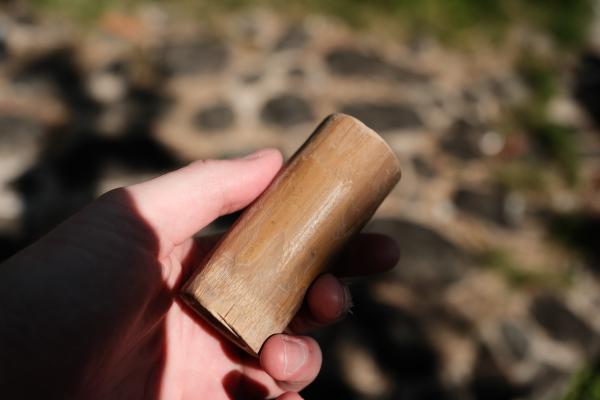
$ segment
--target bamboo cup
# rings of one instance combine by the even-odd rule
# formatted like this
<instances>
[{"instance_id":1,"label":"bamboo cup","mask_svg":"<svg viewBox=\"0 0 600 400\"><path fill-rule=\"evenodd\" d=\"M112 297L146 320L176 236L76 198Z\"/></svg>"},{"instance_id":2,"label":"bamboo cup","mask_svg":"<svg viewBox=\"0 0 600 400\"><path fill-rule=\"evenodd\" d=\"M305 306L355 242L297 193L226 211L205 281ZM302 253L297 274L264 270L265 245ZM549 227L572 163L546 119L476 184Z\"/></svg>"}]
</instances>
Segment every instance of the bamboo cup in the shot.
<instances>
[{"instance_id":1,"label":"bamboo cup","mask_svg":"<svg viewBox=\"0 0 600 400\"><path fill-rule=\"evenodd\" d=\"M270 335L283 332L300 307L307 289L319 274L324 272L328 261L350 237L361 229L399 180L401 173L398 159L382 138L355 118L340 113L327 117L283 168L271 184L255 202L248 207L183 287L181 295L186 303L233 342L252 355L257 356L263 344Z\"/></svg>"}]
</instances>

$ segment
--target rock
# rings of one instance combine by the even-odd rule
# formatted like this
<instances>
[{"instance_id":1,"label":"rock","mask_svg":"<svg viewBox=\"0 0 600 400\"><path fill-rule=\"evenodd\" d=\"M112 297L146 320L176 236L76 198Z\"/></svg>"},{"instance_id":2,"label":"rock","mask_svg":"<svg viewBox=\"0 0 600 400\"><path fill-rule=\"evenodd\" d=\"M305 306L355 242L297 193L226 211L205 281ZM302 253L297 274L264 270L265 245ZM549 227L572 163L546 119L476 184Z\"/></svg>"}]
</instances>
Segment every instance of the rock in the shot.
<instances>
[{"instance_id":1,"label":"rock","mask_svg":"<svg viewBox=\"0 0 600 400\"><path fill-rule=\"evenodd\" d=\"M293 49L301 48L305 46L309 39L309 35L308 34L302 25L298 24L296 25L292 25L282 36L277 42L274 49L276 51L288 50Z\"/></svg>"},{"instance_id":2,"label":"rock","mask_svg":"<svg viewBox=\"0 0 600 400\"><path fill-rule=\"evenodd\" d=\"M2 190L2 183L9 181L19 174L33 162L33 159L40 149L44 129L42 125L34 120L18 116L8 115L0 115L0 190Z\"/></svg>"},{"instance_id":3,"label":"rock","mask_svg":"<svg viewBox=\"0 0 600 400\"><path fill-rule=\"evenodd\" d=\"M528 337L518 325L509 321L503 321L499 326L500 333L512 355L518 361L525 359L529 352L530 343Z\"/></svg>"},{"instance_id":4,"label":"rock","mask_svg":"<svg viewBox=\"0 0 600 400\"><path fill-rule=\"evenodd\" d=\"M393 274L406 284L421 288L442 288L460 279L466 272L471 261L469 256L465 251L437 232L426 227L405 220L395 219L378 219L369 224L367 228L368 231L390 235L401 247L401 254L400 267L393 270Z\"/></svg>"},{"instance_id":5,"label":"rock","mask_svg":"<svg viewBox=\"0 0 600 400\"><path fill-rule=\"evenodd\" d=\"M293 67L288 70L288 75L293 78L304 78L306 74L305 70L301 67Z\"/></svg>"},{"instance_id":6,"label":"rock","mask_svg":"<svg viewBox=\"0 0 600 400\"><path fill-rule=\"evenodd\" d=\"M289 127L300 124L310 122L314 120L314 113L309 103L303 98L293 94L285 93L272 98L266 102L261 111L261 118L264 122L282 127Z\"/></svg>"},{"instance_id":7,"label":"rock","mask_svg":"<svg viewBox=\"0 0 600 400\"><path fill-rule=\"evenodd\" d=\"M219 103L202 110L198 112L194 118L194 124L202 130L213 131L226 129L232 126L235 120L235 115L231 105L224 103Z\"/></svg>"},{"instance_id":8,"label":"rock","mask_svg":"<svg viewBox=\"0 0 600 400\"><path fill-rule=\"evenodd\" d=\"M262 77L261 73L257 72L251 72L241 76L241 80L244 84L248 85L252 85L259 82L262 78Z\"/></svg>"},{"instance_id":9,"label":"rock","mask_svg":"<svg viewBox=\"0 0 600 400\"><path fill-rule=\"evenodd\" d=\"M113 105L118 102L124 101L128 94L129 89L132 84L128 81L131 70L130 64L125 59L115 59L105 64L102 68L89 72L86 79L87 90L94 100L107 105Z\"/></svg>"},{"instance_id":10,"label":"rock","mask_svg":"<svg viewBox=\"0 0 600 400\"><path fill-rule=\"evenodd\" d=\"M407 68L391 64L385 61L381 56L374 52L370 51L362 51L350 48L336 48L329 52L325 57L325 61L331 73L343 77L348 77L353 78L357 77L370 78L383 78L395 80L401 82L423 82L429 80L428 76L422 73L411 70Z\"/></svg>"},{"instance_id":11,"label":"rock","mask_svg":"<svg viewBox=\"0 0 600 400\"><path fill-rule=\"evenodd\" d=\"M414 168L417 174L422 177L427 179L431 179L435 178L438 174L437 170L433 166L430 162L420 155L415 155L411 160Z\"/></svg>"},{"instance_id":12,"label":"rock","mask_svg":"<svg viewBox=\"0 0 600 400\"><path fill-rule=\"evenodd\" d=\"M493 77L489 79L486 83L486 85L489 89L489 93L493 95L498 101L500 103L504 105L508 105L514 101L518 97L516 93L520 87L520 84L515 76L503 76L501 77Z\"/></svg>"},{"instance_id":13,"label":"rock","mask_svg":"<svg viewBox=\"0 0 600 400\"><path fill-rule=\"evenodd\" d=\"M400 129L415 129L423 127L423 122L421 118L414 109L414 108L406 104L386 102L378 103L366 103L360 102L345 105L341 108L341 112L354 116L376 131L380 131Z\"/></svg>"},{"instance_id":14,"label":"rock","mask_svg":"<svg viewBox=\"0 0 600 400\"><path fill-rule=\"evenodd\" d=\"M526 208L525 200L521 195L514 193L509 193L499 189L495 189L488 191L475 190L467 188L460 188L453 194L453 201L456 207L462 211L473 216L489 221L504 227L515 228L520 226L525 216Z\"/></svg>"},{"instance_id":15,"label":"rock","mask_svg":"<svg viewBox=\"0 0 600 400\"><path fill-rule=\"evenodd\" d=\"M463 160L471 160L482 157L482 152L480 147L480 143L487 129L481 126L474 125L462 119L459 119L453 123L444 136L441 142L442 149L454 156Z\"/></svg>"},{"instance_id":16,"label":"rock","mask_svg":"<svg viewBox=\"0 0 600 400\"><path fill-rule=\"evenodd\" d=\"M106 104L115 103L124 99L127 93L127 83L123 76L105 71L102 71L95 73L88 77L87 86L88 90L93 98L97 101Z\"/></svg>"},{"instance_id":17,"label":"rock","mask_svg":"<svg viewBox=\"0 0 600 400\"><path fill-rule=\"evenodd\" d=\"M12 115L0 115L0 151L9 154L14 154L22 149L21 146L28 146L34 141L38 140L43 133L43 127L39 122L28 118Z\"/></svg>"},{"instance_id":18,"label":"rock","mask_svg":"<svg viewBox=\"0 0 600 400\"><path fill-rule=\"evenodd\" d=\"M169 74L217 73L223 70L227 65L229 54L227 47L222 41L216 38L204 38L196 41L177 43L166 46L163 50L161 63Z\"/></svg>"},{"instance_id":19,"label":"rock","mask_svg":"<svg viewBox=\"0 0 600 400\"><path fill-rule=\"evenodd\" d=\"M534 298L530 306L530 312L535 321L544 328L548 335L559 341L564 341L572 343L586 350L587 353L591 355L593 349L597 349L598 345L598 334L584 321L577 316L557 298L550 294L543 294Z\"/></svg>"}]
</instances>

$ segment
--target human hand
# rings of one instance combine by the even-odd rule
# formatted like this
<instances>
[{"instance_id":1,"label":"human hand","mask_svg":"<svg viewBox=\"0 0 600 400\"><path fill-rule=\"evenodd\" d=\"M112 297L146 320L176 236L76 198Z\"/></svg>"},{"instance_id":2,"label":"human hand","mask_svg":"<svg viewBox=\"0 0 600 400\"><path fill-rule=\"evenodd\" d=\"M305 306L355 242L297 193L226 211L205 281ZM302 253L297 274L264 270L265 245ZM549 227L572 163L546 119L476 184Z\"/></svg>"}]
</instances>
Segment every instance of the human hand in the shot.
<instances>
[{"instance_id":1,"label":"human hand","mask_svg":"<svg viewBox=\"0 0 600 400\"><path fill-rule=\"evenodd\" d=\"M94 399L246 399L259 398L300 399L298 392L316 378L321 365L321 354L318 344L309 337L299 335L344 317L351 303L348 290L335 275L359 275L387 270L397 262L398 251L391 239L380 235L359 235L329 274L319 277L307 292L304 305L290 326L290 334L273 335L264 345L258 360L250 357L225 340L175 298L179 285L199 263L215 242L215 238L194 238L195 234L216 218L247 206L264 190L281 166L281 155L275 150L264 150L242 159L201 161L144 183L109 192L38 241L0 266L0 391L9 398L28 398L32 397Z\"/></svg>"}]
</instances>

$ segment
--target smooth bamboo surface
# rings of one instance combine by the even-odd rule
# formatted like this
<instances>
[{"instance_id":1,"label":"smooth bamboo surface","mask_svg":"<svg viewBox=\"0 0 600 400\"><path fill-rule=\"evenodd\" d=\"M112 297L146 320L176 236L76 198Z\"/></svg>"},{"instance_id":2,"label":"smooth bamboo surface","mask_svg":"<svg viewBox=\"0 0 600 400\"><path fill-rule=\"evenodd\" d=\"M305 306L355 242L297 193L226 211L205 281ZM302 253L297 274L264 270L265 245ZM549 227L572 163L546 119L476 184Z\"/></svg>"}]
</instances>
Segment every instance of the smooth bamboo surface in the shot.
<instances>
[{"instance_id":1,"label":"smooth bamboo surface","mask_svg":"<svg viewBox=\"0 0 600 400\"><path fill-rule=\"evenodd\" d=\"M341 114L334 114L325 120L288 162L261 196L248 207L182 289L182 299L226 336L249 353L256 356L269 335L283 332L299 308L307 290L316 277L325 271L329 260L351 236L360 230L400 179L400 168L398 159L382 138L355 118Z\"/></svg>"}]
</instances>

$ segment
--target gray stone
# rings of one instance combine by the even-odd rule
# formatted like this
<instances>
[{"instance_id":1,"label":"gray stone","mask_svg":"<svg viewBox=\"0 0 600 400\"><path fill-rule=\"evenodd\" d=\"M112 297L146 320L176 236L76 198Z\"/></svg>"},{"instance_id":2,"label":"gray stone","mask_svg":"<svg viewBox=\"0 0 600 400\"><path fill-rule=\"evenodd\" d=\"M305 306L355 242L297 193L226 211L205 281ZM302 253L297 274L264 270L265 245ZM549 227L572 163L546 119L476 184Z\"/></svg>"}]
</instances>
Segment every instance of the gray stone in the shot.
<instances>
[{"instance_id":1,"label":"gray stone","mask_svg":"<svg viewBox=\"0 0 600 400\"><path fill-rule=\"evenodd\" d=\"M429 80L428 75L403 67L386 62L379 54L371 51L361 51L350 48L336 48L329 52L325 58L326 63L331 73L341 76L346 77L387 78L401 82L423 82Z\"/></svg>"},{"instance_id":2,"label":"gray stone","mask_svg":"<svg viewBox=\"0 0 600 400\"><path fill-rule=\"evenodd\" d=\"M309 35L308 34L302 25L296 24L298 25L292 25L282 36L277 42L274 49L276 51L288 50L293 49L301 48L305 46L309 39Z\"/></svg>"},{"instance_id":3,"label":"gray stone","mask_svg":"<svg viewBox=\"0 0 600 400\"><path fill-rule=\"evenodd\" d=\"M417 174L422 177L428 179L433 179L438 175L438 171L434 168L432 164L421 155L415 155L411 160L414 168Z\"/></svg>"},{"instance_id":4,"label":"gray stone","mask_svg":"<svg viewBox=\"0 0 600 400\"><path fill-rule=\"evenodd\" d=\"M264 122L284 127L289 127L300 124L310 122L314 120L314 113L309 103L303 98L293 94L282 94L272 98L266 102L261 111L261 118Z\"/></svg>"},{"instance_id":5,"label":"gray stone","mask_svg":"<svg viewBox=\"0 0 600 400\"><path fill-rule=\"evenodd\" d=\"M299 67L293 67L289 69L288 74L290 77L295 78L304 78L306 74L305 70L303 68Z\"/></svg>"},{"instance_id":6,"label":"gray stone","mask_svg":"<svg viewBox=\"0 0 600 400\"><path fill-rule=\"evenodd\" d=\"M220 40L216 38L206 38L195 41L176 43L168 45L163 49L162 63L167 73L174 74L213 73L221 71L227 64L229 54L226 45Z\"/></svg>"},{"instance_id":7,"label":"gray stone","mask_svg":"<svg viewBox=\"0 0 600 400\"><path fill-rule=\"evenodd\" d=\"M194 124L200 129L209 131L222 130L231 127L235 120L235 115L231 105L224 103L220 103L202 110L198 112L194 118Z\"/></svg>"},{"instance_id":8,"label":"gray stone","mask_svg":"<svg viewBox=\"0 0 600 400\"><path fill-rule=\"evenodd\" d=\"M0 153L9 156L14 156L25 150L37 145L44 131L42 125L38 122L34 120L18 116L8 115L0 115Z\"/></svg>"},{"instance_id":9,"label":"gray stone","mask_svg":"<svg viewBox=\"0 0 600 400\"><path fill-rule=\"evenodd\" d=\"M262 78L262 77L261 73L257 72L251 72L253 73L248 73L241 76L241 80L244 84L248 85L252 85L258 83Z\"/></svg>"},{"instance_id":10,"label":"gray stone","mask_svg":"<svg viewBox=\"0 0 600 400\"><path fill-rule=\"evenodd\" d=\"M590 354L599 347L598 334L583 320L576 315L561 301L553 295L549 294L542 294L533 299L530 308L530 312L535 321L553 338L559 341L564 341L573 343L586 350Z\"/></svg>"},{"instance_id":11,"label":"gray stone","mask_svg":"<svg viewBox=\"0 0 600 400\"><path fill-rule=\"evenodd\" d=\"M458 280L465 274L471 262L471 257L461 248L437 232L424 226L406 220L396 219L376 219L367 226L368 231L386 234L394 238L401 248L401 258L399 267L393 270L393 274L405 283L418 288L442 288Z\"/></svg>"},{"instance_id":12,"label":"gray stone","mask_svg":"<svg viewBox=\"0 0 600 400\"><path fill-rule=\"evenodd\" d=\"M515 323L508 321L503 321L499 327L500 333L512 355L517 360L521 360L525 359L529 352L530 343L526 333Z\"/></svg>"},{"instance_id":13,"label":"gray stone","mask_svg":"<svg viewBox=\"0 0 600 400\"><path fill-rule=\"evenodd\" d=\"M353 116L357 118L376 131L380 131L400 129L414 129L423 127L423 122L421 118L414 109L410 105L399 103L384 102L380 103L360 103L345 104L341 109L342 112Z\"/></svg>"},{"instance_id":14,"label":"gray stone","mask_svg":"<svg viewBox=\"0 0 600 400\"><path fill-rule=\"evenodd\" d=\"M519 195L515 193L509 193L500 189L484 190L476 190L468 188L460 188L453 194L453 202L458 209L468 214L494 223L507 228L516 228L520 226L525 216L526 207L525 200Z\"/></svg>"},{"instance_id":15,"label":"gray stone","mask_svg":"<svg viewBox=\"0 0 600 400\"><path fill-rule=\"evenodd\" d=\"M487 130L485 127L472 124L462 119L459 119L453 123L444 136L441 142L442 149L454 156L465 161L481 158L483 155L480 149L480 140Z\"/></svg>"}]
</instances>

